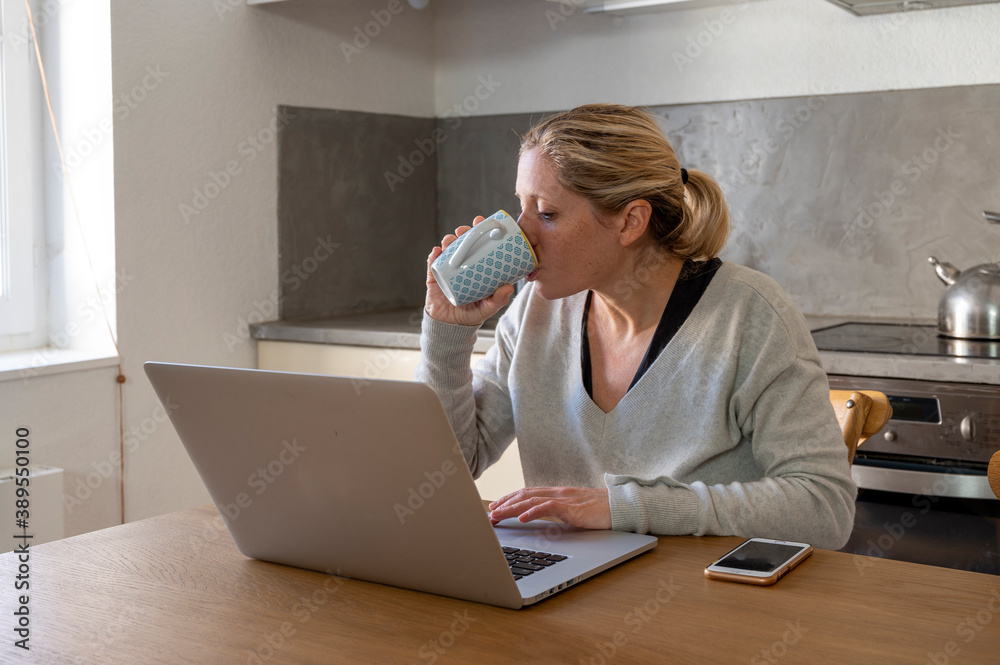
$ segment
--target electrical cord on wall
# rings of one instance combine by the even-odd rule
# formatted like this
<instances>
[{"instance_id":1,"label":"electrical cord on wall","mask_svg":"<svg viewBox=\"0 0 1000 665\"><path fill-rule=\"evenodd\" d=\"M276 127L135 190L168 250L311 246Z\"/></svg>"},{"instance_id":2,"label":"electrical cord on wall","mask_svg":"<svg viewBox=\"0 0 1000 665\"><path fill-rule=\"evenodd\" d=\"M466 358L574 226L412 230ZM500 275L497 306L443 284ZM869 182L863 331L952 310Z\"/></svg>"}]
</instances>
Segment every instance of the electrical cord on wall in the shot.
<instances>
[{"instance_id":1,"label":"electrical cord on wall","mask_svg":"<svg viewBox=\"0 0 1000 665\"><path fill-rule=\"evenodd\" d=\"M101 292L83 228L75 194L65 158L60 135L54 112L38 41L33 17L29 0L25 0L26 9L43 89L65 182L69 192L75 220L81 239L95 289L100 300ZM111 341L118 357L117 374L119 405L119 426L120 430L119 447L120 494L121 524L125 523L124 409L124 383L126 379L123 373L120 350L106 308L101 309Z\"/></svg>"}]
</instances>

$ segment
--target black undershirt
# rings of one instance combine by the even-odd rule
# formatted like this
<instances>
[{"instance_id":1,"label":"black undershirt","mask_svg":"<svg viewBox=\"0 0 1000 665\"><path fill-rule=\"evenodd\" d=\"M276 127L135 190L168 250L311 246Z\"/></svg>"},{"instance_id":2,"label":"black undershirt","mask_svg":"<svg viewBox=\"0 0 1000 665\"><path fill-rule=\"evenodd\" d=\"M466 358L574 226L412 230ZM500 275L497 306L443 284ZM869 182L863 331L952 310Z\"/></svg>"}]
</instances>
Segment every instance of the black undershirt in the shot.
<instances>
[{"instance_id":1,"label":"black undershirt","mask_svg":"<svg viewBox=\"0 0 1000 665\"><path fill-rule=\"evenodd\" d=\"M629 386L629 391L637 383L657 358L686 320L695 307L722 263L720 259L714 258L704 262L686 262L672 291L643 360ZM592 381L592 369L587 328L593 292L589 291L587 296L582 321L582 335L581 352L583 384L588 394L593 398Z\"/></svg>"}]
</instances>

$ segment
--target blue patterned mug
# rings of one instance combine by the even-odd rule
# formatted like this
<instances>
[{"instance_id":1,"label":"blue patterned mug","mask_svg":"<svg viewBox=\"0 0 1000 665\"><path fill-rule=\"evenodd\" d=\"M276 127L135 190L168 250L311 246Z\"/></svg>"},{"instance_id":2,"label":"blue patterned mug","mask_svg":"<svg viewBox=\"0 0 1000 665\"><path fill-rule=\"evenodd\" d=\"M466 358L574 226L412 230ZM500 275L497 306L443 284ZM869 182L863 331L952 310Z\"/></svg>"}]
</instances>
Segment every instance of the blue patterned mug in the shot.
<instances>
[{"instance_id":1,"label":"blue patterned mug","mask_svg":"<svg viewBox=\"0 0 1000 665\"><path fill-rule=\"evenodd\" d=\"M532 248L515 220L501 209L462 235L444 250L432 264L431 271L439 287L453 305L460 306L475 302L491 295L503 285L514 283L537 269L537 262Z\"/></svg>"}]
</instances>

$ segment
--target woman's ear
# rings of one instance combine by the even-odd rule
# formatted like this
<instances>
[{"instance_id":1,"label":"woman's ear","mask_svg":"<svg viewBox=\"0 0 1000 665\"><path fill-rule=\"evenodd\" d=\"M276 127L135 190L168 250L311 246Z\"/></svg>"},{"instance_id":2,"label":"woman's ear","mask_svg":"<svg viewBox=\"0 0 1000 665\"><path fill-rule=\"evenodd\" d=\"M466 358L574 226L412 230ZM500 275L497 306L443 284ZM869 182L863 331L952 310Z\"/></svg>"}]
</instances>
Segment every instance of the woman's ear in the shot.
<instances>
[{"instance_id":1,"label":"woman's ear","mask_svg":"<svg viewBox=\"0 0 1000 665\"><path fill-rule=\"evenodd\" d=\"M652 211L651 206L648 202L642 199L638 199L627 204L620 215L620 241L623 247L630 245L643 236L648 226Z\"/></svg>"}]
</instances>

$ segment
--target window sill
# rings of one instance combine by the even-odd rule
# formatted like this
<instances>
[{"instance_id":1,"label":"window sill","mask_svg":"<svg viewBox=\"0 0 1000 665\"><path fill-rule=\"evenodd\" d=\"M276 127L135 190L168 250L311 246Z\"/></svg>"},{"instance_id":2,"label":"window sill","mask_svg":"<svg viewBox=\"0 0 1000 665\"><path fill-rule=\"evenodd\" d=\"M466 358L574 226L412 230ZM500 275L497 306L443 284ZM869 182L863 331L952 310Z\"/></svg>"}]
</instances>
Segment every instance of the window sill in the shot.
<instances>
[{"instance_id":1,"label":"window sill","mask_svg":"<svg viewBox=\"0 0 1000 665\"><path fill-rule=\"evenodd\" d=\"M46 348L14 352L0 353L0 382L19 380L29 380L37 377L116 366L119 362L119 358L114 352Z\"/></svg>"}]
</instances>

